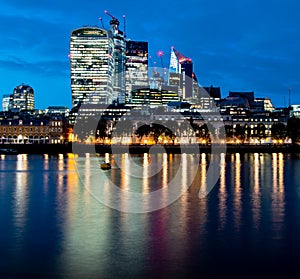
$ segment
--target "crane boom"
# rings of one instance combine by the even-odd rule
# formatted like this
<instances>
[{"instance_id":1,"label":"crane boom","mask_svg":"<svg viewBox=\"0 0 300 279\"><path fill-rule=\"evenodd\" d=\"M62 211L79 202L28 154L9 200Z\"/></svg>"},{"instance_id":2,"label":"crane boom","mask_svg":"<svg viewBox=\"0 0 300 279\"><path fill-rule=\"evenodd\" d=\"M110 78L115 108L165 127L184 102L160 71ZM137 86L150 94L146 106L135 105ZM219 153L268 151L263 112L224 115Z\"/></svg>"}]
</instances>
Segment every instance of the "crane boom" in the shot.
<instances>
[{"instance_id":1,"label":"crane boom","mask_svg":"<svg viewBox=\"0 0 300 279\"><path fill-rule=\"evenodd\" d=\"M113 19L117 19L115 17L106 10L103 12L108 15Z\"/></svg>"},{"instance_id":2,"label":"crane boom","mask_svg":"<svg viewBox=\"0 0 300 279\"><path fill-rule=\"evenodd\" d=\"M126 17L127 16L123 15L123 19L124 31L124 37L126 40Z\"/></svg>"},{"instance_id":3,"label":"crane boom","mask_svg":"<svg viewBox=\"0 0 300 279\"><path fill-rule=\"evenodd\" d=\"M102 28L105 29L103 21L103 20L100 16L99 20L101 21Z\"/></svg>"}]
</instances>

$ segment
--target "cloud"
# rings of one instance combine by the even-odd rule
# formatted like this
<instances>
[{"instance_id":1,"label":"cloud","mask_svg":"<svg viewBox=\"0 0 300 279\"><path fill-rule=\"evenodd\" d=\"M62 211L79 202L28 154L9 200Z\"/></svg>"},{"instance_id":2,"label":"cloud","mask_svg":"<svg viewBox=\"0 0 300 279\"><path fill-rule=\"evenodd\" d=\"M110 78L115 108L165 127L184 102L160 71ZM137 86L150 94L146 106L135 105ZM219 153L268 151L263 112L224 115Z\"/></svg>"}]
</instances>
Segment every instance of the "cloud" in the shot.
<instances>
[{"instance_id":1,"label":"cloud","mask_svg":"<svg viewBox=\"0 0 300 279\"><path fill-rule=\"evenodd\" d=\"M69 38L71 30L82 26L99 24L98 18L103 17L107 28L110 18L102 12L106 9L119 19L123 29L122 15L126 13L127 36L134 40L144 40L149 42L150 55L160 64L160 60L155 53L159 50L163 50L165 54L163 58L165 66L169 61L170 47L173 46L185 55L191 57L194 62L196 74L200 82L206 85L214 84L220 86L225 96L229 90L253 90L259 94L269 94L282 100L282 94L287 84L293 84L294 92L300 91L299 81L300 43L299 35L300 23L298 12L300 4L295 0L288 0L284 2L277 0L227 0L191 0L187 2L176 0L164 0L141 1L134 0L96 1L62 0L42 1L2 0L0 6L1 33L0 66L15 70L22 76L21 70L34 76L48 75L50 77L65 75L69 84L69 62L67 56L69 49ZM49 79L49 83L54 83L55 79Z\"/></svg>"}]
</instances>

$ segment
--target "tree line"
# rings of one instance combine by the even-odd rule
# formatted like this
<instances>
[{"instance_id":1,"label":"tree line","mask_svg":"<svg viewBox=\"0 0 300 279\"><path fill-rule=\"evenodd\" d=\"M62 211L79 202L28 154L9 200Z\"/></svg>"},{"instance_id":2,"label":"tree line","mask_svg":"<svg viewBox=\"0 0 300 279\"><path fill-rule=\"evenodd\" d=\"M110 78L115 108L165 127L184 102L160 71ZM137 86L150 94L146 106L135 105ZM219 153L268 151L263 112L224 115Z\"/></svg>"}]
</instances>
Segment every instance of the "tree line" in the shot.
<instances>
[{"instance_id":1,"label":"tree line","mask_svg":"<svg viewBox=\"0 0 300 279\"><path fill-rule=\"evenodd\" d=\"M213 124L209 123L202 124L196 123L191 119L181 122L169 120L165 121L155 121L155 123L139 122L133 122L129 119L116 121L110 122L112 121L101 118L98 123L96 131L83 129L78 137L81 139L87 138L89 136L94 136L96 140L102 140L106 138L111 138L115 136L121 137L130 136L134 134L141 139L144 137L152 137L155 143L158 143L159 139L162 138L174 144L176 138L183 136L188 137L197 137L209 144L216 135L214 134L215 128ZM274 140L283 141L287 138L291 139L292 144L295 144L300 141L300 119L295 117L290 117L286 124L279 122L273 123L271 129L271 134L267 134L267 127L262 123L258 123L255 127L251 128L247 123L243 125L239 124L234 125L226 125L219 132L218 138L225 138L227 142L231 139L236 139L243 143L247 142L252 138L256 138L261 142L265 137L270 137Z\"/></svg>"}]
</instances>

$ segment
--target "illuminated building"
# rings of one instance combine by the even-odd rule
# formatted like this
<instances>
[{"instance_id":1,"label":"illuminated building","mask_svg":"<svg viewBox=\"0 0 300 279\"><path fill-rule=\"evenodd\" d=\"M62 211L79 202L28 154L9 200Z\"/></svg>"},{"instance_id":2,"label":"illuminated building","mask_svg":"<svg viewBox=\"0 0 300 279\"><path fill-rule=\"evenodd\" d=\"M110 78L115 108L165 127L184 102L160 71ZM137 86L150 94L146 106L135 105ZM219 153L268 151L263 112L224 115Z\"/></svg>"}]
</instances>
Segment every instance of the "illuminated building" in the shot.
<instances>
[{"instance_id":1,"label":"illuminated building","mask_svg":"<svg viewBox=\"0 0 300 279\"><path fill-rule=\"evenodd\" d=\"M124 36L123 32L119 30L119 23L118 19L114 18L110 21L111 31L113 35L114 47L114 61L115 65L114 69L113 96L113 100L118 100L119 103L125 103L126 98L125 96L126 92L125 83L125 70L126 52L125 54L126 49L126 45Z\"/></svg>"},{"instance_id":2,"label":"illuminated building","mask_svg":"<svg viewBox=\"0 0 300 279\"><path fill-rule=\"evenodd\" d=\"M2 111L8 111L10 107L10 95L3 95L2 100Z\"/></svg>"},{"instance_id":3,"label":"illuminated building","mask_svg":"<svg viewBox=\"0 0 300 279\"><path fill-rule=\"evenodd\" d=\"M21 114L10 115L8 114L5 118L0 120L0 143L16 143L21 144L46 143L50 143L59 144L68 141L70 136L69 133L71 133L70 126L67 120L63 116L42 117L27 116L23 118Z\"/></svg>"},{"instance_id":4,"label":"illuminated building","mask_svg":"<svg viewBox=\"0 0 300 279\"><path fill-rule=\"evenodd\" d=\"M132 106L137 107L141 107L145 105L151 107L156 107L161 106L162 102L162 91L158 89L148 87L143 88L137 87L139 86L134 86L132 89L132 93L131 102Z\"/></svg>"},{"instance_id":5,"label":"illuminated building","mask_svg":"<svg viewBox=\"0 0 300 279\"><path fill-rule=\"evenodd\" d=\"M72 99L72 107L76 106L82 103L99 104L109 104L113 101L114 63L114 43L111 32L97 27L84 27L72 31L70 42L70 56L71 77Z\"/></svg>"},{"instance_id":6,"label":"illuminated building","mask_svg":"<svg viewBox=\"0 0 300 279\"><path fill-rule=\"evenodd\" d=\"M220 87L217 87L211 86L209 87L198 87L198 102L201 108L205 110L210 110L216 108L216 106L219 102L221 98L221 91Z\"/></svg>"},{"instance_id":7,"label":"illuminated building","mask_svg":"<svg viewBox=\"0 0 300 279\"><path fill-rule=\"evenodd\" d=\"M140 88L145 88L149 87L148 76L148 42L132 41L128 40L130 41L126 41L126 94L129 99L131 98L131 92L134 85Z\"/></svg>"},{"instance_id":8,"label":"illuminated building","mask_svg":"<svg viewBox=\"0 0 300 279\"><path fill-rule=\"evenodd\" d=\"M186 57L179 52L173 48L172 47L171 54L169 70L169 85L174 85L179 83L180 87L179 88L180 97L184 100L187 100L193 98L194 92L193 88L194 78L195 76L193 72L193 63L191 58Z\"/></svg>"},{"instance_id":9,"label":"illuminated building","mask_svg":"<svg viewBox=\"0 0 300 279\"><path fill-rule=\"evenodd\" d=\"M180 101L178 93L178 87L176 86L162 86L161 92L162 100L162 104L165 105L166 105L171 102L176 102Z\"/></svg>"},{"instance_id":10,"label":"illuminated building","mask_svg":"<svg viewBox=\"0 0 300 279\"><path fill-rule=\"evenodd\" d=\"M10 95L10 102L9 109L17 109L21 111L22 110L34 110L34 90L28 85L22 84L16 87L15 87L12 95Z\"/></svg>"}]
</instances>

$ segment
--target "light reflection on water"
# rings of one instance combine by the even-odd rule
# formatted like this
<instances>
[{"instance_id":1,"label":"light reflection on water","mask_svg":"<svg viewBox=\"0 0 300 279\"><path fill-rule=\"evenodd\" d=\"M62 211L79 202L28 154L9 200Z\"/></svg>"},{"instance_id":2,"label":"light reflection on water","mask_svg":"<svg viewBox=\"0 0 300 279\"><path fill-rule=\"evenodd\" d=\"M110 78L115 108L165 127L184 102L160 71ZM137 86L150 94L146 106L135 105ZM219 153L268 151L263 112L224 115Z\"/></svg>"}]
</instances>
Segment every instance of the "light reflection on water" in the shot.
<instances>
[{"instance_id":1,"label":"light reflection on water","mask_svg":"<svg viewBox=\"0 0 300 279\"><path fill-rule=\"evenodd\" d=\"M300 185L295 172L300 166L299 159L292 159L290 155L281 153L263 154L223 154L214 158L219 165L220 170L218 183L206 198L199 199L198 192L200 188L206 187L206 178L208 167L212 159L209 154L200 154L199 163L194 181L190 181L189 174L196 165L192 155L152 154L150 158L148 154L137 155L121 154L119 167L115 165L113 156L98 157L88 156L79 159L45 156L8 156L0 158L0 227L3 228L0 234L0 270L0 274L42 275L54 278L172 278L185 278L193 272L202 273L216 273L215 265L222 266L220 273L234 267L235 271L252 268L253 270L264 262L265 266L275 265L287 261L293 266L299 263L299 257L290 257L300 254L300 214ZM139 214L119 212L102 204L84 188L83 182L91 186L101 187L105 200L113 199L109 183L96 174L101 172L123 190L147 193L162 188L160 200L167 199L169 183L179 170L181 174L181 185L191 183L190 187L178 200L167 207L157 211ZM113 167L110 171L104 172L98 168L103 159L110 161ZM140 166L140 177L129 175L132 163ZM151 164L161 167L159 172L152 176ZM126 206L129 200L120 198L118 202ZM78 163L82 168L84 179L78 173Z\"/></svg>"}]
</instances>

